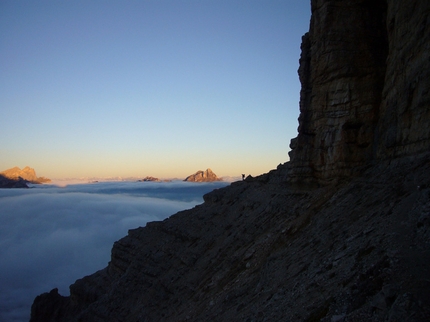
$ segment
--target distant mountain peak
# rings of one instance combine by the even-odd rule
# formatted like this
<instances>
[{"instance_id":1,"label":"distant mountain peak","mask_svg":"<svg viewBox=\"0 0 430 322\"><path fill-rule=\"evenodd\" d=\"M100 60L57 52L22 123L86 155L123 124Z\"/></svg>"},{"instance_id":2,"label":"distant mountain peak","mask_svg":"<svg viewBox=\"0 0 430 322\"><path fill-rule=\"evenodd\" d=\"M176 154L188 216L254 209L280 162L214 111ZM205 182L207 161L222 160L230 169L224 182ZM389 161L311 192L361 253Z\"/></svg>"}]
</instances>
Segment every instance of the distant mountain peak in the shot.
<instances>
[{"instance_id":1,"label":"distant mountain peak","mask_svg":"<svg viewBox=\"0 0 430 322\"><path fill-rule=\"evenodd\" d=\"M18 167L17 166L0 172L1 175L11 180L18 180L22 179L28 182L37 184L42 183L50 182L51 180L47 178L43 177L37 177L36 173L34 169L28 166L24 167L22 170Z\"/></svg>"},{"instance_id":2,"label":"distant mountain peak","mask_svg":"<svg viewBox=\"0 0 430 322\"><path fill-rule=\"evenodd\" d=\"M204 171L200 170L193 174L185 178L184 181L195 182L207 182L222 181L222 179L217 177L215 173L209 168L208 168Z\"/></svg>"}]
</instances>

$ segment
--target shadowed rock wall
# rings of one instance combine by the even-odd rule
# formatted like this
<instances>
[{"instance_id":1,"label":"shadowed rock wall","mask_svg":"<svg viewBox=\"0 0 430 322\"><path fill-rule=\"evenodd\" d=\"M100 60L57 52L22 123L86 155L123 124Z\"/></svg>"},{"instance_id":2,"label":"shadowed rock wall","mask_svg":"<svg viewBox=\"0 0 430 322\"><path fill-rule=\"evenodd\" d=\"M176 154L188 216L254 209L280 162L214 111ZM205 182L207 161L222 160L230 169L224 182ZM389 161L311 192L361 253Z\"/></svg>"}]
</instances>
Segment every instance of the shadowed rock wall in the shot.
<instances>
[{"instance_id":1,"label":"shadowed rock wall","mask_svg":"<svg viewBox=\"0 0 430 322\"><path fill-rule=\"evenodd\" d=\"M377 158L382 159L389 159L428 151L430 139L430 70L429 66L430 60L430 1L409 0L407 1L390 1L387 14L388 52L384 85L379 113L379 121L377 129L378 134L375 138Z\"/></svg>"},{"instance_id":2,"label":"shadowed rock wall","mask_svg":"<svg viewBox=\"0 0 430 322\"><path fill-rule=\"evenodd\" d=\"M350 176L372 161L425 152L429 144L429 56L429 1L409 1L361 0L349 1L327 0L313 0L310 32L303 37L299 76L302 83L298 135L290 144L291 180L296 181L316 179L321 182Z\"/></svg>"}]
</instances>

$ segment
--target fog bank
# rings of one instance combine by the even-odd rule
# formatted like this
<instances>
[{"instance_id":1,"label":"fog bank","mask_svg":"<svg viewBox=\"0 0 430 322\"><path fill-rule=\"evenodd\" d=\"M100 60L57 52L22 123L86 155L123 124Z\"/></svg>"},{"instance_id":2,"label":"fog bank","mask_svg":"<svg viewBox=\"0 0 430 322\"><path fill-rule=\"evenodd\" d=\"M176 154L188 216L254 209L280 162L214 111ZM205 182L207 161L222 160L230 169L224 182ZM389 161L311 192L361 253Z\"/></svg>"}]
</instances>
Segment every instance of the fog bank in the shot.
<instances>
[{"instance_id":1,"label":"fog bank","mask_svg":"<svg viewBox=\"0 0 430 322\"><path fill-rule=\"evenodd\" d=\"M129 229L144 225L149 221L162 220L180 210L191 208L203 202L202 195L227 183L208 183L202 184L178 182L164 183L111 182L60 187L49 185L44 185L29 189L0 189L0 218L2 222L0 229L0 305L0 321L29 321L31 303L36 296L57 287L61 295L69 295L69 286L77 279L94 272L106 266L110 259L110 252L114 242L127 234Z\"/></svg>"}]
</instances>

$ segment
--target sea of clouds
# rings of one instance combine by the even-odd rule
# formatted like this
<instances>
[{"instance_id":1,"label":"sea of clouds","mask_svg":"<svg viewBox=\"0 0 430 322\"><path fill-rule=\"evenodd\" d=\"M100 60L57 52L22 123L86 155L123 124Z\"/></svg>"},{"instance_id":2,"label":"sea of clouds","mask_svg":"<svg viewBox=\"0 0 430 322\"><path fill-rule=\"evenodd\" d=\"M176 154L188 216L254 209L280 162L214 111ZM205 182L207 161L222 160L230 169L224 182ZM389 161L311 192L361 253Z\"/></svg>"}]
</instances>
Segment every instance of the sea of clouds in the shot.
<instances>
[{"instance_id":1,"label":"sea of clouds","mask_svg":"<svg viewBox=\"0 0 430 322\"><path fill-rule=\"evenodd\" d=\"M127 234L129 229L143 226L150 221L162 220L181 210L188 209L203 202L203 194L228 184L223 182L208 183L175 182L110 182L67 185L63 187L52 185L36 185L29 189L0 189L0 321L29 321L32 301L38 295L58 287L60 295L69 295L69 286L77 279L106 267L110 259L110 253L113 243Z\"/></svg>"}]
</instances>

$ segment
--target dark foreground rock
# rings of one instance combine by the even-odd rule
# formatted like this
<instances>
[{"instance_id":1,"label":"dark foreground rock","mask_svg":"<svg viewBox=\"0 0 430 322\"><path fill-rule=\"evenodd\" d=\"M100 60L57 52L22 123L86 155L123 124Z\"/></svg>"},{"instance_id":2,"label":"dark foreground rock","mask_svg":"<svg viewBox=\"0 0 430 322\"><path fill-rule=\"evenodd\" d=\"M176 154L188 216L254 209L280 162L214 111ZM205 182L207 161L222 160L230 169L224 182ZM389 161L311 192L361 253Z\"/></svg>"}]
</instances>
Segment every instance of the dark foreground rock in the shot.
<instances>
[{"instance_id":1,"label":"dark foreground rock","mask_svg":"<svg viewBox=\"0 0 430 322\"><path fill-rule=\"evenodd\" d=\"M384 321L430 321L430 65L429 56L430 30L430 1L424 0L313 0L310 30L303 38L299 74L302 85L298 137L291 142L290 161L267 174L235 183L207 194L204 203L190 210L180 212L161 222L148 223L146 227L130 230L128 235L114 244L110 264L105 268L70 285L70 296L64 297L54 290L36 297L32 307L31 321Z\"/></svg>"},{"instance_id":2,"label":"dark foreground rock","mask_svg":"<svg viewBox=\"0 0 430 322\"><path fill-rule=\"evenodd\" d=\"M368 169L363 176L346 183L313 188L296 186L280 181L286 166L253 180L234 183L229 187L213 191L205 196L205 203L190 210L181 212L161 222L148 223L146 227L130 230L128 235L114 244L111 261L106 268L71 285L71 296L60 299L55 293L55 303L64 303L52 310L52 296L44 294L35 299L32 310L32 321L387 321L424 321L430 317L430 171L429 154L420 157L398 160L393 164L385 163Z\"/></svg>"}]
</instances>

